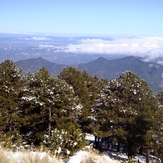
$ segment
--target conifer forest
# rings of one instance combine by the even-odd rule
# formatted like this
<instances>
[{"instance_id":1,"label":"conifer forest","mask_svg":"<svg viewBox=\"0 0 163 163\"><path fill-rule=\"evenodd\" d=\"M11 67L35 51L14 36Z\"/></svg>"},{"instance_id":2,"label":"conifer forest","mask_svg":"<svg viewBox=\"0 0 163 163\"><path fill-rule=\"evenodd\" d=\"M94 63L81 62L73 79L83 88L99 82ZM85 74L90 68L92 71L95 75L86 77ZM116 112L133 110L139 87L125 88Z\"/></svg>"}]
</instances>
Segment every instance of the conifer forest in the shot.
<instances>
[{"instance_id":1,"label":"conifer forest","mask_svg":"<svg viewBox=\"0 0 163 163\"><path fill-rule=\"evenodd\" d=\"M99 79L95 76L90 76L85 70L79 71L74 67L63 68L62 72L57 76L51 76L47 69L43 66L38 72L23 74L21 69L16 66L11 60L6 60L0 63L0 142L5 146L10 141L13 146L20 147L23 145L27 147L32 145L36 147L42 146L57 153L62 152L63 156L67 154L71 155L88 143L84 138L85 134L88 133L95 136L95 148L99 148L99 139L107 137L108 141L117 141L116 151L120 150L120 147L124 147L129 157L133 155L137 152L141 153L144 152L148 155L152 154L163 159L163 91L154 94L146 82L132 72L128 71L121 74L122 75L109 81L106 79ZM62 149L58 148L62 145Z\"/></svg>"}]
</instances>

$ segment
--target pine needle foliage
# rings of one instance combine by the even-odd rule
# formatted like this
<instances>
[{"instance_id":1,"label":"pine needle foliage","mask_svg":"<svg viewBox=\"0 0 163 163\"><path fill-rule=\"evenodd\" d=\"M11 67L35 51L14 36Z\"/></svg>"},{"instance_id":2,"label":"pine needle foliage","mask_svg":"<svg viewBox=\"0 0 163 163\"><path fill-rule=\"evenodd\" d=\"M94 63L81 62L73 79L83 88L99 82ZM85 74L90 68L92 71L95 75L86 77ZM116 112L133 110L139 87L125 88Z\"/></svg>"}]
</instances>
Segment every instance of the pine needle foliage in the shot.
<instances>
[{"instance_id":1,"label":"pine needle foliage","mask_svg":"<svg viewBox=\"0 0 163 163\"><path fill-rule=\"evenodd\" d=\"M67 128L68 129L64 129L58 130L59 129L52 130L52 132L50 136L46 135L44 137L44 143L48 149L50 149L54 155L59 156L66 157L66 158L73 155L76 152L83 148L86 144L84 137L80 129L76 129L75 126L72 125Z\"/></svg>"},{"instance_id":2,"label":"pine needle foliage","mask_svg":"<svg viewBox=\"0 0 163 163\"><path fill-rule=\"evenodd\" d=\"M106 119L105 120L109 125L112 132L118 139L122 144L127 142L128 146L128 156L134 155L136 148L140 145L145 145L150 146L150 142L152 141L152 133L158 122L159 112L159 107L157 98L153 95L152 91L144 80L141 79L132 72L125 72L118 78L116 78L109 82L108 87L107 85L103 91L103 101L104 107L103 107Z\"/></svg>"}]
</instances>

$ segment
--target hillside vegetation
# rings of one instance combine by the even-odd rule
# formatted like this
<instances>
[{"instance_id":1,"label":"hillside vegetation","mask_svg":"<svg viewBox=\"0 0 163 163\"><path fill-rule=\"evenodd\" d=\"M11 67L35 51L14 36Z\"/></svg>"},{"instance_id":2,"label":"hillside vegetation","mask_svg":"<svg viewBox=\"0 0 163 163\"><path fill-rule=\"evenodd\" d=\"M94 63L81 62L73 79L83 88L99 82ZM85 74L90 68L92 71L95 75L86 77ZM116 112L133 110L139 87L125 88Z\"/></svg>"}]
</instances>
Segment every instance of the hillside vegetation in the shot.
<instances>
[{"instance_id":1,"label":"hillside vegetation","mask_svg":"<svg viewBox=\"0 0 163 163\"><path fill-rule=\"evenodd\" d=\"M96 138L94 147L99 149L99 142L100 138L107 137L110 142L117 140L117 152L122 147L127 152L128 157L132 157L137 151L141 154L146 153L148 163L150 153L162 158L163 150L163 117L163 90L154 95L148 84L134 73L130 71L123 73L118 77L110 81L106 79L100 79L96 76L92 77L85 70L81 72L73 67L64 68L58 76L51 76L47 69L43 67L38 71L24 75L21 70L11 60L6 60L0 64L0 138L1 146L10 148L14 150L27 149L32 147L47 150L56 155L65 158L70 156L84 147L87 143L84 138L85 133L93 134Z\"/></svg>"}]
</instances>

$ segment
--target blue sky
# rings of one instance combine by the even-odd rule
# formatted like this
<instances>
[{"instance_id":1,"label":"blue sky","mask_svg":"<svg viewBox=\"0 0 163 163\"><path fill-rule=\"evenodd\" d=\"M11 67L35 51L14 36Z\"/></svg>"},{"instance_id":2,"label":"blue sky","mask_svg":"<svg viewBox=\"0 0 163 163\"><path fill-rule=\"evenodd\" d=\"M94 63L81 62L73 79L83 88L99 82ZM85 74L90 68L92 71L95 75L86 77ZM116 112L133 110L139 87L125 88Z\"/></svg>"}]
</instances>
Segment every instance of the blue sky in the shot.
<instances>
[{"instance_id":1,"label":"blue sky","mask_svg":"<svg viewBox=\"0 0 163 163\"><path fill-rule=\"evenodd\" d=\"M0 32L12 32L29 33L33 32L42 33L67 34L73 34L102 35L131 35L138 36L142 35L149 36L163 36L163 0L0 0Z\"/></svg>"}]
</instances>

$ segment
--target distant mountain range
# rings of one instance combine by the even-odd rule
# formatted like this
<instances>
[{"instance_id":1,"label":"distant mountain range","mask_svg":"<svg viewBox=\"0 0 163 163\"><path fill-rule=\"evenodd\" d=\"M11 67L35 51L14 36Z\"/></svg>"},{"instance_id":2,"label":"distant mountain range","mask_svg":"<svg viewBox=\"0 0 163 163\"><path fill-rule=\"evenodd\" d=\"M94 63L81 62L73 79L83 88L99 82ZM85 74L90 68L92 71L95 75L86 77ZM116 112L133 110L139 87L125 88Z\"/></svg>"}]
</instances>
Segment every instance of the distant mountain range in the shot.
<instances>
[{"instance_id":1,"label":"distant mountain range","mask_svg":"<svg viewBox=\"0 0 163 163\"><path fill-rule=\"evenodd\" d=\"M120 59L109 60L105 58L101 57L96 60L87 63L75 65L76 68L81 71L86 70L89 75L93 76L95 75L100 78L105 78L109 80L111 80L116 77L119 77L123 72L127 71L131 71L135 73L138 76L145 80L152 89L154 93L156 93L162 89L163 89L163 65L151 62L144 62L140 57L136 57L130 56L129 57L125 57ZM39 70L43 66L48 70L50 74L56 76L61 72L64 67L68 67L67 65L63 65L54 63L39 57L40 58L21 60L14 63L23 70L23 73L32 72Z\"/></svg>"},{"instance_id":2,"label":"distant mountain range","mask_svg":"<svg viewBox=\"0 0 163 163\"><path fill-rule=\"evenodd\" d=\"M54 63L42 58L43 57L38 57L40 58L34 58L23 60L22 60L15 62L16 65L22 69L23 73L28 73L30 71L32 73L39 70L40 68L44 66L49 72L50 74L55 76L59 74L62 71L63 67L67 67L68 66Z\"/></svg>"}]
</instances>

